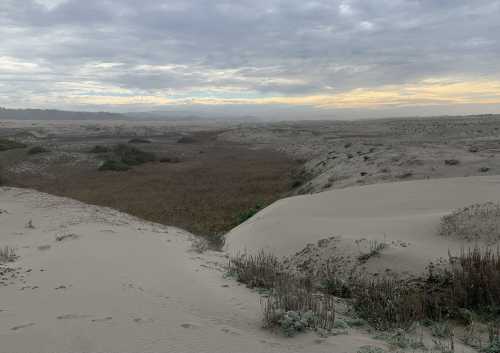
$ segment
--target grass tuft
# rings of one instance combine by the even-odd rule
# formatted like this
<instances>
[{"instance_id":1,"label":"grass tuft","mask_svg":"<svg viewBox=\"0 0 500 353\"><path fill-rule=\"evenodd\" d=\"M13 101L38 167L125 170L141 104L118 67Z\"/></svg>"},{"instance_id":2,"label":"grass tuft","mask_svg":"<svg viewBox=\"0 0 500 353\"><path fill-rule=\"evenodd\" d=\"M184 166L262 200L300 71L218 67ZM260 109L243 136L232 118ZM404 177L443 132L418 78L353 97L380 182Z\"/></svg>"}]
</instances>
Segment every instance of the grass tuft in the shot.
<instances>
[{"instance_id":1,"label":"grass tuft","mask_svg":"<svg viewBox=\"0 0 500 353\"><path fill-rule=\"evenodd\" d=\"M0 248L0 263L6 263L15 261L17 258L18 257L14 249L8 246L4 246L6 247Z\"/></svg>"}]
</instances>

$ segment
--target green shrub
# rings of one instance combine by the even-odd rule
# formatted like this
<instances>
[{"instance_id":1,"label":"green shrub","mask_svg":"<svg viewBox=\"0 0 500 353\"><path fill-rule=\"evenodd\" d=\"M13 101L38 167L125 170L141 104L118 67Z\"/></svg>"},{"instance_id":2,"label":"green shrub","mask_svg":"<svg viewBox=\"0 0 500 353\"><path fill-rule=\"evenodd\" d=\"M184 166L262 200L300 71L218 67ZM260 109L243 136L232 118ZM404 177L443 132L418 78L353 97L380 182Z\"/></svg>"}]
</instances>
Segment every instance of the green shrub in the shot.
<instances>
[{"instance_id":1,"label":"green shrub","mask_svg":"<svg viewBox=\"0 0 500 353\"><path fill-rule=\"evenodd\" d=\"M143 151L135 147L122 144L120 144L113 149L113 153L125 164L131 166L136 165L140 165L148 162L152 162L156 160L156 156L152 153Z\"/></svg>"},{"instance_id":2,"label":"green shrub","mask_svg":"<svg viewBox=\"0 0 500 353\"><path fill-rule=\"evenodd\" d=\"M33 146L35 147L31 147L28 151L28 154L31 155L45 153L50 152L49 150L41 146Z\"/></svg>"},{"instance_id":3,"label":"green shrub","mask_svg":"<svg viewBox=\"0 0 500 353\"><path fill-rule=\"evenodd\" d=\"M241 212L237 215L236 224L238 225L244 222L252 217L260 211L263 207L261 204L256 204L256 206L245 211Z\"/></svg>"},{"instance_id":4,"label":"green shrub","mask_svg":"<svg viewBox=\"0 0 500 353\"><path fill-rule=\"evenodd\" d=\"M99 168L99 171L126 171L130 169L130 166L120 161L112 160L105 160Z\"/></svg>"}]
</instances>

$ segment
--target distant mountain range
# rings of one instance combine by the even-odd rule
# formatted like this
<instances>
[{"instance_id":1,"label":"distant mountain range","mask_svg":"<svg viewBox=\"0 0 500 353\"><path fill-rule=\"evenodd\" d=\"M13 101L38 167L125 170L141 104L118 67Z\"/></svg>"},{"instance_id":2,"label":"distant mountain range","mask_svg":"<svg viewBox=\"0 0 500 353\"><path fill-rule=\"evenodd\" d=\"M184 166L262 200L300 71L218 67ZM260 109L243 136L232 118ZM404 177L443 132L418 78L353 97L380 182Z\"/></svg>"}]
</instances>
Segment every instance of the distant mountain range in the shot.
<instances>
[{"instance_id":1,"label":"distant mountain range","mask_svg":"<svg viewBox=\"0 0 500 353\"><path fill-rule=\"evenodd\" d=\"M253 116L242 116L227 114L213 112L199 115L192 111L175 110L161 111L149 111L120 113L98 112L83 112L56 110L30 109L9 109L0 107L0 120L154 120L177 121L219 120L228 121L255 121L260 120Z\"/></svg>"},{"instance_id":2,"label":"distant mountain range","mask_svg":"<svg viewBox=\"0 0 500 353\"><path fill-rule=\"evenodd\" d=\"M78 112L70 111L52 110L30 109L8 109L0 107L0 120L4 119L5 120L118 120L128 120L130 118L122 114L102 112Z\"/></svg>"}]
</instances>

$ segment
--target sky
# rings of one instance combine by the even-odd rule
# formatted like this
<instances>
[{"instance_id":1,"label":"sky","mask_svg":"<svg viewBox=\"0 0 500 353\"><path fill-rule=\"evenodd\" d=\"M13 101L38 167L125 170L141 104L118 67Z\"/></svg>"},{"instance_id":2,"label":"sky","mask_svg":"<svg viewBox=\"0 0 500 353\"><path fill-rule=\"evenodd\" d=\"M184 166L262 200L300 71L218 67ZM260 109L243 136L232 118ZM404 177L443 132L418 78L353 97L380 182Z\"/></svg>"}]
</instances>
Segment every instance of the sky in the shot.
<instances>
[{"instance_id":1,"label":"sky","mask_svg":"<svg viewBox=\"0 0 500 353\"><path fill-rule=\"evenodd\" d=\"M0 0L0 106L11 108L45 108L119 111L178 110L287 118L343 118L421 115L489 113L500 112L500 1L478 0L181 0Z\"/></svg>"}]
</instances>

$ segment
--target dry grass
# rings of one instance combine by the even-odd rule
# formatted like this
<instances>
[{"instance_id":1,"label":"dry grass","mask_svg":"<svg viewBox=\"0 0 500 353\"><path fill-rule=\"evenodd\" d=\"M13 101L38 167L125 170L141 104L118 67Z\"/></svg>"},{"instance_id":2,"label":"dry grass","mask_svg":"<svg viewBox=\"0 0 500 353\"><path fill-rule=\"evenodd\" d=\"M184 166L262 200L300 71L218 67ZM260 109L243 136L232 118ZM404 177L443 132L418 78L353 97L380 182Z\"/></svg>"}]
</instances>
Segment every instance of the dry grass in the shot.
<instances>
[{"instance_id":1,"label":"dry grass","mask_svg":"<svg viewBox=\"0 0 500 353\"><path fill-rule=\"evenodd\" d=\"M24 175L8 176L7 181L13 186L32 188L55 195L69 197L87 203L110 207L150 221L180 227L198 235L211 236L224 233L234 227L241 215L258 204L267 205L282 197L291 190L291 172L298 164L281 153L264 150L250 150L244 146L223 142L205 141L197 137L198 142L185 144L155 142L141 145L144 152L152 152L160 158L167 156L181 156L181 163L147 163L124 172L98 172L94 165L87 168L80 167L64 168L60 166L48 167L46 175ZM107 145L106 140L102 140L102 145Z\"/></svg>"},{"instance_id":2,"label":"dry grass","mask_svg":"<svg viewBox=\"0 0 500 353\"><path fill-rule=\"evenodd\" d=\"M266 294L261 300L263 315L264 327L269 328L279 327L285 335L290 336L307 329L314 329L331 330L334 324L335 314L334 308L335 304L333 296L316 292L308 278L284 271L281 261L274 255L262 251L254 255L243 255L232 257L229 262L228 269L230 274L240 282L244 283L251 288L267 289Z\"/></svg>"},{"instance_id":3,"label":"dry grass","mask_svg":"<svg viewBox=\"0 0 500 353\"><path fill-rule=\"evenodd\" d=\"M275 255L261 251L254 255L245 254L232 257L229 259L228 270L230 274L236 277L237 281L244 283L250 288L262 288L269 289L274 287L276 283L282 279L285 274L282 263Z\"/></svg>"},{"instance_id":4,"label":"dry grass","mask_svg":"<svg viewBox=\"0 0 500 353\"><path fill-rule=\"evenodd\" d=\"M491 203L475 204L455 211L449 215L443 217L440 225L439 234L445 236L451 236L471 241L476 240L485 240L489 242L497 242L500 238L500 204Z\"/></svg>"},{"instance_id":5,"label":"dry grass","mask_svg":"<svg viewBox=\"0 0 500 353\"><path fill-rule=\"evenodd\" d=\"M8 246L4 246L6 247L0 248L0 263L6 263L15 261L15 260L17 257L17 255L14 249Z\"/></svg>"},{"instance_id":6,"label":"dry grass","mask_svg":"<svg viewBox=\"0 0 500 353\"><path fill-rule=\"evenodd\" d=\"M430 267L426 278L419 280L398 280L390 278L371 279L363 278L354 279L349 283L355 309L361 317L365 319L377 328L381 329L410 327L415 321L426 319L439 321L447 319L457 319L466 324L470 323L472 313L486 320L496 319L500 311L500 251L493 252L490 248L482 249L476 247L460 253L458 257L450 256L451 269L440 270Z\"/></svg>"},{"instance_id":7,"label":"dry grass","mask_svg":"<svg viewBox=\"0 0 500 353\"><path fill-rule=\"evenodd\" d=\"M486 315L491 314L495 316L500 313L500 254L499 249L493 252L490 248L482 249L477 247L462 252L454 262L453 267L448 275L450 282L450 294L449 298L451 303L447 304L457 309L462 308L466 308Z\"/></svg>"},{"instance_id":8,"label":"dry grass","mask_svg":"<svg viewBox=\"0 0 500 353\"><path fill-rule=\"evenodd\" d=\"M262 298L261 302L264 316L264 327L270 328L279 327L286 335L290 336L307 328L313 329L330 330L334 328L335 316L335 300L333 296L314 292L307 283L300 279L283 277L280 281L276 282L268 295Z\"/></svg>"},{"instance_id":9,"label":"dry grass","mask_svg":"<svg viewBox=\"0 0 500 353\"><path fill-rule=\"evenodd\" d=\"M353 297L352 303L354 308L360 317L366 320L377 329L385 330L393 328L408 328L416 321L423 319L425 311L424 302L424 297L420 291L415 290L414 286L405 281L388 278L373 279L361 278L352 281L350 291Z\"/></svg>"}]
</instances>

